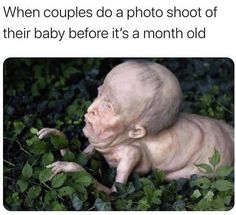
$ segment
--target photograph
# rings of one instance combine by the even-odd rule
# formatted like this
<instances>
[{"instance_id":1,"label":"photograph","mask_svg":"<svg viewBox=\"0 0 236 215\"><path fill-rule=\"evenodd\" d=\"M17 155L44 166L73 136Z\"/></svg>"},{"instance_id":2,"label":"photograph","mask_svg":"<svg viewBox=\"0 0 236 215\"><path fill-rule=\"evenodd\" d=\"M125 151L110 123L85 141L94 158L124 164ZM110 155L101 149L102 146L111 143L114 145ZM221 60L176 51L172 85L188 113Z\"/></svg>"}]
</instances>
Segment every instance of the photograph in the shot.
<instances>
[{"instance_id":1,"label":"photograph","mask_svg":"<svg viewBox=\"0 0 236 215\"><path fill-rule=\"evenodd\" d=\"M230 211L234 206L234 62L229 58L164 58L159 57L145 58L39 58L24 57L26 58L7 58L3 65L3 206L10 211Z\"/></svg>"}]
</instances>

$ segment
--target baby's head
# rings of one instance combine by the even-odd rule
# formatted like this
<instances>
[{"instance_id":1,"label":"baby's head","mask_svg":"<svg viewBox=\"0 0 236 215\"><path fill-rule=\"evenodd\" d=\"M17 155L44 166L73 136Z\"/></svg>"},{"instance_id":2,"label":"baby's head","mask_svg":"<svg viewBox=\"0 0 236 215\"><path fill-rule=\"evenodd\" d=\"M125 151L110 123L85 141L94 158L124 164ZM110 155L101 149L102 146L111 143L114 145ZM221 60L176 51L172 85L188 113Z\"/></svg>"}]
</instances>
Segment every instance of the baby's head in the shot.
<instances>
[{"instance_id":1,"label":"baby's head","mask_svg":"<svg viewBox=\"0 0 236 215\"><path fill-rule=\"evenodd\" d=\"M173 124L179 114L182 97L181 88L178 81L174 75L165 67L155 63L143 61L128 61L115 67L109 72L104 81L103 85L98 88L98 96L88 109L88 113L86 115L88 126L87 123L84 130L86 136L102 137L107 138L112 137L116 138L119 135L125 132L131 138L140 138L146 135L153 135Z\"/></svg>"}]
</instances>

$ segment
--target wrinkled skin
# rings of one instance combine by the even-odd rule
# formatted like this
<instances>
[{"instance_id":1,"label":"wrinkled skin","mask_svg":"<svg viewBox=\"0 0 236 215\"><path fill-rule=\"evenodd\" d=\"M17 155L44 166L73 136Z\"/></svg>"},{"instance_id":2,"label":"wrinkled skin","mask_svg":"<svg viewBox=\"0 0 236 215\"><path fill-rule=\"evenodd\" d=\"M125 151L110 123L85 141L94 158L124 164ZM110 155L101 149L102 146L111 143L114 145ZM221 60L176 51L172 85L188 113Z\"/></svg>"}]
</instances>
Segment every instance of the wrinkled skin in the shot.
<instances>
[{"instance_id":1,"label":"wrinkled skin","mask_svg":"<svg viewBox=\"0 0 236 215\"><path fill-rule=\"evenodd\" d=\"M170 127L161 131L154 135L149 135L138 119L140 115L142 107L146 100L148 89L143 88L141 83L133 72L130 64L117 69L116 67L108 74L103 84L98 90L98 95L85 114L85 120L86 124L83 130L84 134L89 139L90 145L83 151L90 156L96 150L102 153L110 167L117 167L117 172L115 181L121 183L127 183L130 174L134 171L142 175L149 173L151 170L158 169L165 171L167 180L177 179L181 177L189 177L193 174L202 175L194 164L204 163L208 162L208 158L212 155L215 147L220 153L222 158L220 165L231 165L234 159L233 138L233 128L222 121L216 120L206 117L184 113L180 114L178 120ZM52 177L61 172L74 172L84 170L80 165L72 162L55 162L47 167L52 168ZM43 138L52 134L57 135L64 135L57 130L47 128L39 132L39 137ZM110 189L97 182L97 188L107 193L115 192L115 187Z\"/></svg>"}]
</instances>

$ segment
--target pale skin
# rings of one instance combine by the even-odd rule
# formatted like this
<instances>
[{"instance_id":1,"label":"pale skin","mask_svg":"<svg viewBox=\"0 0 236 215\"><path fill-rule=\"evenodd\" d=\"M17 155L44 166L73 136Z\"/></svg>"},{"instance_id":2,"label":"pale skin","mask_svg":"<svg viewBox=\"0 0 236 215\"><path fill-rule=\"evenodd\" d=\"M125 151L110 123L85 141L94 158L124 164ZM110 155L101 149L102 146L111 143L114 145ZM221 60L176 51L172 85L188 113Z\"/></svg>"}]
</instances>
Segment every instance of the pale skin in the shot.
<instances>
[{"instance_id":1,"label":"pale skin","mask_svg":"<svg viewBox=\"0 0 236 215\"><path fill-rule=\"evenodd\" d=\"M173 125L155 134L150 135L143 124L139 119L141 104L145 104L148 90L144 88L136 73L132 72L131 64L126 66L113 69L106 78L102 86L98 88L98 96L90 106L85 115L85 120L86 124L83 130L84 134L89 139L90 145L83 152L90 156L96 150L103 154L108 164L112 167L117 167L115 182L126 184L132 172L136 172L142 175L144 175L155 169L162 169L166 174L167 180L177 179L181 177L189 177L193 174L202 175L194 164L204 163L208 162L208 158L213 154L214 148L217 148L221 155L221 165L231 165L233 162L233 128L225 123L217 120L192 114L182 113ZM52 168L52 177L61 172L70 172L85 171L85 169L78 164L73 162L64 162L58 161L49 165L48 168ZM56 129L49 128L45 128L39 131L38 135L40 139L46 138L50 135L65 135ZM108 188L99 183L95 179L96 183L96 188L109 194L115 190L116 187ZM61 150L61 154L64 155L66 150ZM125 75L129 71L129 76Z\"/></svg>"}]
</instances>

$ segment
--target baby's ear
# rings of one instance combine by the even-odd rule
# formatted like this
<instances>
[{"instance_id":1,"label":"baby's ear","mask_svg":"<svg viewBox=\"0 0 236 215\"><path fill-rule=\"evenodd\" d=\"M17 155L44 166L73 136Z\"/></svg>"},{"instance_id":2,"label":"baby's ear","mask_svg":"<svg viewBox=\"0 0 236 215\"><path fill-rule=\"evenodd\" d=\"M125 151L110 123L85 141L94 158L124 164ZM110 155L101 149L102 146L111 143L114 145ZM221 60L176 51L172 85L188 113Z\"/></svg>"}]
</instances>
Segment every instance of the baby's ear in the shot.
<instances>
[{"instance_id":1,"label":"baby's ear","mask_svg":"<svg viewBox=\"0 0 236 215\"><path fill-rule=\"evenodd\" d=\"M134 128L131 129L128 133L129 137L132 138L136 139L144 137L146 134L146 129L143 127L139 125L135 125Z\"/></svg>"}]
</instances>

